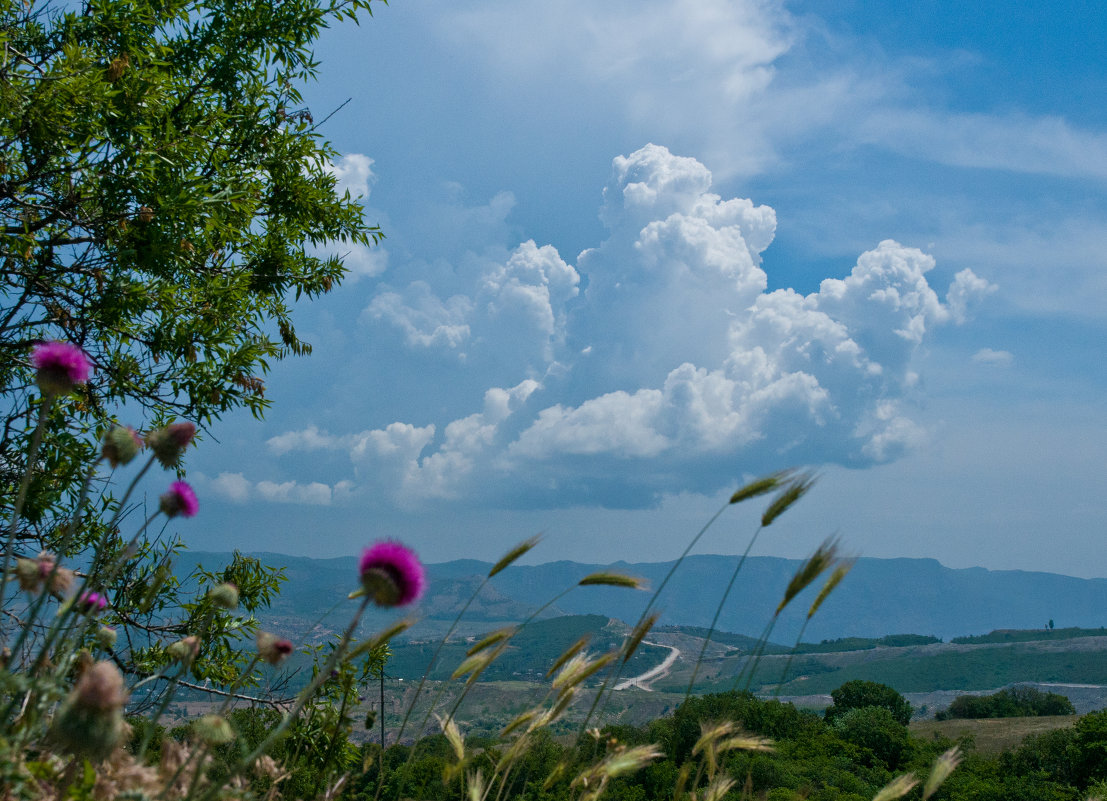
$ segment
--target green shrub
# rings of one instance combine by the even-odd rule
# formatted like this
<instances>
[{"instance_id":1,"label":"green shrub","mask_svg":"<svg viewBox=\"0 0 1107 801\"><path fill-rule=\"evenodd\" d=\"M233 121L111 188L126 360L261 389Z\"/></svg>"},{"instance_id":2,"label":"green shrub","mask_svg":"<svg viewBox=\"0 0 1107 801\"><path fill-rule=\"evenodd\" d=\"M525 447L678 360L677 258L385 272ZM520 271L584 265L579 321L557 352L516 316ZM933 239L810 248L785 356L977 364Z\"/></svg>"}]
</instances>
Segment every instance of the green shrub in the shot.
<instances>
[{"instance_id":1,"label":"green shrub","mask_svg":"<svg viewBox=\"0 0 1107 801\"><path fill-rule=\"evenodd\" d=\"M1050 692L1044 693L1032 687L1016 687L1002 690L991 695L980 696L974 695L962 695L955 699L946 710L939 711L935 717L939 720L1020 717L1026 716L1069 715L1075 714L1075 708L1066 696Z\"/></svg>"},{"instance_id":2,"label":"green shrub","mask_svg":"<svg viewBox=\"0 0 1107 801\"><path fill-rule=\"evenodd\" d=\"M836 718L850 710L868 707L881 707L887 710L897 722L905 726L910 722L912 711L910 703L894 689L886 685L875 682L862 680L854 680L845 683L830 693L834 703L824 711L825 718L828 723L834 722Z\"/></svg>"}]
</instances>

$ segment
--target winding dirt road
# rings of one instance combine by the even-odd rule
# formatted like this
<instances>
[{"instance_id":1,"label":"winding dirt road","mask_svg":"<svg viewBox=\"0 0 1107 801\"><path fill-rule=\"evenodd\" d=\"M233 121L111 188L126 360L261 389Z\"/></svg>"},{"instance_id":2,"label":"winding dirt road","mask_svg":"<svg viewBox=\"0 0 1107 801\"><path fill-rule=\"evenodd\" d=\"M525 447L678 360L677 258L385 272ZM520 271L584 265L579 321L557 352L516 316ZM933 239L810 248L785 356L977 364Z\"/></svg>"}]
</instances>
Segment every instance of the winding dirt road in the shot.
<instances>
[{"instance_id":1,"label":"winding dirt road","mask_svg":"<svg viewBox=\"0 0 1107 801\"><path fill-rule=\"evenodd\" d=\"M682 653L676 646L670 646L643 640L643 644L670 649L670 653L662 663L646 672L637 676L626 679L615 685L614 690L622 690L634 687L651 692L653 682L668 675L672 666Z\"/></svg>"}]
</instances>

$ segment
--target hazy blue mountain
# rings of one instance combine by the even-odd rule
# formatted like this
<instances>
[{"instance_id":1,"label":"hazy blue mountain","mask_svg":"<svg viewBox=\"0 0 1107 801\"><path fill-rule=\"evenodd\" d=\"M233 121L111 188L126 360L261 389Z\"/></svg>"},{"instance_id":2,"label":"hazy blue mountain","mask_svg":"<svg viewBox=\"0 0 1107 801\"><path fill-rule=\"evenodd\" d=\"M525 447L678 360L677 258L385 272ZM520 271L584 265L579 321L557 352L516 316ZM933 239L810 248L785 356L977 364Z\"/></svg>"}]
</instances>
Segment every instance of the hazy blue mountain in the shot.
<instances>
[{"instance_id":1,"label":"hazy blue mountain","mask_svg":"<svg viewBox=\"0 0 1107 801\"><path fill-rule=\"evenodd\" d=\"M1052 618L1057 626L1099 627L1107 621L1107 579L1083 579L1038 572L946 568L934 559L861 559L811 622L804 636L805 641L844 637L877 637L892 633L932 634L947 640L953 636L984 633L998 628L1039 628ZM493 628L507 621L519 621L589 573L609 568L642 577L657 588L671 567L672 562L602 565L560 561L538 565L510 567L492 579L465 615L470 630ZM262 552L254 555L271 565L283 567L289 580L269 615L288 621L320 618L337 603L336 615L343 617L354 603L342 600L356 585L356 557L319 560ZM751 557L745 564L718 624L721 630L755 636L761 633L801 561L772 557ZM732 556L696 555L686 559L661 594L662 624L707 626L738 559ZM444 628L485 577L492 564L472 559L429 565L430 587L421 605L424 637ZM543 614L599 614L634 623L651 594L619 588L589 586L574 588ZM794 638L820 584L816 583L785 609L771 639L788 644ZM186 551L177 565L182 573L199 561L209 568L228 562L230 555ZM366 621L371 628L395 616L377 613Z\"/></svg>"}]
</instances>

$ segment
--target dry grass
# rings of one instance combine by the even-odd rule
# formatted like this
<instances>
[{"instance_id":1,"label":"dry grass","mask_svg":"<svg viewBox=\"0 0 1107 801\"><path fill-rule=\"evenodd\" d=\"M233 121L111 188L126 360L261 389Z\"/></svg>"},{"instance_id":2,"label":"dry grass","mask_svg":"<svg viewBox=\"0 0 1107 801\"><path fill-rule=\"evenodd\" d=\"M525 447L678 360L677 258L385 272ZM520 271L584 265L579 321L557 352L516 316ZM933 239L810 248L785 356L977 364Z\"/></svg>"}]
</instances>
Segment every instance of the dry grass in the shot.
<instances>
[{"instance_id":1,"label":"dry grass","mask_svg":"<svg viewBox=\"0 0 1107 801\"><path fill-rule=\"evenodd\" d=\"M927 720L915 721L910 724L910 731L914 736L926 739L939 735L955 740L968 734L974 738L976 752L985 755L995 755L1007 749L1017 747L1026 737L1073 725L1080 716L1074 715L969 720L959 719L944 721Z\"/></svg>"}]
</instances>

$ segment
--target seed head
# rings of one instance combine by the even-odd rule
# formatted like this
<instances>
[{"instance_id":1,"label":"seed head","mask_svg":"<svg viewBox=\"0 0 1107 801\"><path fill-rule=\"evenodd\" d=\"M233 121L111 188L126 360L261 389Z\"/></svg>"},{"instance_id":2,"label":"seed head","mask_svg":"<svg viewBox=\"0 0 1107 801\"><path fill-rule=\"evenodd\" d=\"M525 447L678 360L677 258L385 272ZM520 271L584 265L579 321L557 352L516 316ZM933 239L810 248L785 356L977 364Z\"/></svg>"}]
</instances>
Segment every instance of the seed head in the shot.
<instances>
[{"instance_id":1,"label":"seed head","mask_svg":"<svg viewBox=\"0 0 1107 801\"><path fill-rule=\"evenodd\" d=\"M930 798L961 762L960 748L956 746L942 754L936 759L922 792L923 801Z\"/></svg>"},{"instance_id":2,"label":"seed head","mask_svg":"<svg viewBox=\"0 0 1107 801\"><path fill-rule=\"evenodd\" d=\"M815 482L815 477L810 474L803 474L794 480L776 497L763 514L761 523L763 527L767 527L780 515L806 494Z\"/></svg>"},{"instance_id":3,"label":"seed head","mask_svg":"<svg viewBox=\"0 0 1107 801\"><path fill-rule=\"evenodd\" d=\"M913 774L909 773L898 776L882 788L873 799L873 801L892 801L903 797L917 785L918 781Z\"/></svg>"},{"instance_id":4,"label":"seed head","mask_svg":"<svg viewBox=\"0 0 1107 801\"><path fill-rule=\"evenodd\" d=\"M535 546L541 539L541 535L536 535L515 546L496 563L488 573L488 577L491 578L509 566Z\"/></svg>"},{"instance_id":5,"label":"seed head","mask_svg":"<svg viewBox=\"0 0 1107 801\"><path fill-rule=\"evenodd\" d=\"M648 588L647 584L643 579L619 573L605 571L589 574L577 582L581 586L597 585L623 587L644 590Z\"/></svg>"}]
</instances>

